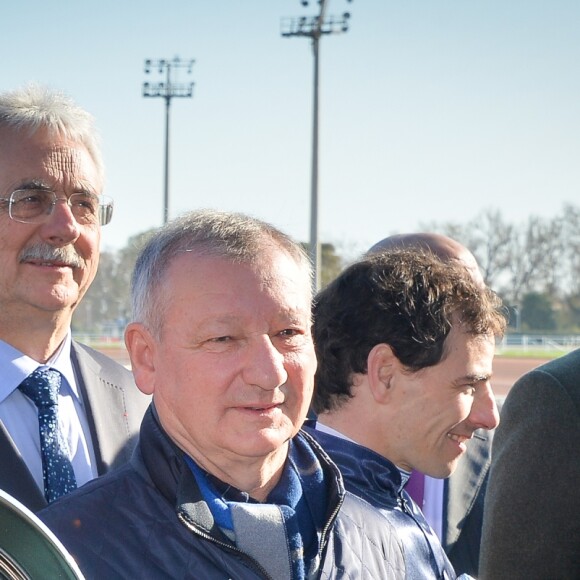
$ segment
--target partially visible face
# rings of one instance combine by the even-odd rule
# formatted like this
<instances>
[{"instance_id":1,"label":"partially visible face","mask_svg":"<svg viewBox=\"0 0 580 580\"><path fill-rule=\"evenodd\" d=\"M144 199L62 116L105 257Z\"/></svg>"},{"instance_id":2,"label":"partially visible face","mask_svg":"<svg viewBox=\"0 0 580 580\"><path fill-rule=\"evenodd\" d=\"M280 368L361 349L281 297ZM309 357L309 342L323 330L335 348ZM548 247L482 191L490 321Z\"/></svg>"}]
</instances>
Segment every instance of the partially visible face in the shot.
<instances>
[{"instance_id":1,"label":"partially visible face","mask_svg":"<svg viewBox=\"0 0 580 580\"><path fill-rule=\"evenodd\" d=\"M466 443L477 429L494 429L500 421L490 382L495 343L493 337L485 335L475 336L466 333L454 325L447 339L445 358L437 365L414 372L398 372L395 377L396 411L390 437L388 456L398 467L408 470L416 469L433 477L447 477L453 472L459 459L466 450Z\"/></svg>"},{"instance_id":2,"label":"partially visible face","mask_svg":"<svg viewBox=\"0 0 580 580\"><path fill-rule=\"evenodd\" d=\"M97 271L100 239L100 225L78 226L67 204L57 203L47 222L39 224L18 223L9 218L7 206L0 206L0 311L17 316L21 312L28 317L32 313L72 310L87 290ZM99 194L102 187L95 164L84 146L58 137L50 138L43 129L32 136L7 129L0 129L0 197L7 199L14 190L41 185L55 191L59 197L70 196L73 192L88 191ZM74 261L64 259L23 259L27 250L36 246L49 250L59 248L72 251L77 255Z\"/></svg>"},{"instance_id":3,"label":"partially visible face","mask_svg":"<svg viewBox=\"0 0 580 580\"><path fill-rule=\"evenodd\" d=\"M227 466L228 462L251 461L280 453L285 457L288 440L297 433L305 417L311 400L316 362L310 330L310 281L294 260L278 250L273 250L265 259L259 270L246 264L234 264L223 259L186 253L176 258L169 267L162 292L165 305L163 330L154 350L153 396L163 426L178 445L209 471L216 473L212 465Z\"/></svg>"},{"instance_id":4,"label":"partially visible face","mask_svg":"<svg viewBox=\"0 0 580 580\"><path fill-rule=\"evenodd\" d=\"M416 248L429 250L445 262L451 261L455 261L466 267L475 283L482 288L486 285L474 255L464 246L455 240L439 234L431 233L410 233L390 236L377 243L369 249L368 254L372 254L397 248Z\"/></svg>"}]
</instances>

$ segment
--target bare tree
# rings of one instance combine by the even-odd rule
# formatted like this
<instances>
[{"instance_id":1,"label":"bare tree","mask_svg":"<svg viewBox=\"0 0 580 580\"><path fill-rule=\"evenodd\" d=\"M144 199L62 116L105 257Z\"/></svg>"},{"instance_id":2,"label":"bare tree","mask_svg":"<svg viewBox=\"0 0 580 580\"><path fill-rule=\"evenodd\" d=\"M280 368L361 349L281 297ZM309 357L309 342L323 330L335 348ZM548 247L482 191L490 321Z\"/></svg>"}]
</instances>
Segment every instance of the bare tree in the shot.
<instances>
[{"instance_id":1,"label":"bare tree","mask_svg":"<svg viewBox=\"0 0 580 580\"><path fill-rule=\"evenodd\" d=\"M418 230L442 233L459 241L473 252L479 264L486 283L502 295L506 303L521 310L523 297L534 292L544 295L552 302L561 328L576 328L580 323L580 208L568 203L556 218L531 217L521 225L507 224L500 210L489 208L476 217L466 222L422 223ZM76 312L73 323L76 332L103 332L117 323L119 330L130 316L129 285L136 257L153 230L149 230L129 238L126 246L117 252L102 252L97 277ZM345 265L344 249L331 244L322 244L322 275L324 285L333 280Z\"/></svg>"},{"instance_id":2,"label":"bare tree","mask_svg":"<svg viewBox=\"0 0 580 580\"><path fill-rule=\"evenodd\" d=\"M104 331L107 324L116 320L119 315L119 304L117 300L118 293L115 283L116 261L115 253L106 251L100 253L98 272L93 282L74 313L72 327L75 332L92 333L100 333Z\"/></svg>"},{"instance_id":3,"label":"bare tree","mask_svg":"<svg viewBox=\"0 0 580 580\"><path fill-rule=\"evenodd\" d=\"M440 224L434 222L421 224L419 230L424 231L430 231L444 234L462 243L473 253L481 269L485 282L491 287L496 288L502 276L506 271L509 265L510 253L509 249L514 233L513 226L505 222L499 210L487 209L478 217L465 223L447 222Z\"/></svg>"},{"instance_id":4,"label":"bare tree","mask_svg":"<svg viewBox=\"0 0 580 580\"><path fill-rule=\"evenodd\" d=\"M488 208L477 218L469 222L468 226L470 238L468 242L468 246L474 254L483 272L484 279L489 286L494 288L499 287L502 275L509 267L510 259L510 250L515 234L514 226L505 222L500 211Z\"/></svg>"},{"instance_id":5,"label":"bare tree","mask_svg":"<svg viewBox=\"0 0 580 580\"><path fill-rule=\"evenodd\" d=\"M543 219L532 215L526 224L517 229L513 229L511 239L506 248L507 252L506 268L509 275L506 285L503 290L504 295L509 297L514 304L519 305L524 294L531 292L545 292L555 297L558 291L558 274L561 264L558 259L561 254L561 240L560 235L561 227L558 220Z\"/></svg>"},{"instance_id":6,"label":"bare tree","mask_svg":"<svg viewBox=\"0 0 580 580\"><path fill-rule=\"evenodd\" d=\"M566 263L566 280L568 289L572 295L580 295L580 208L566 203L563 209L563 215L561 221L561 238L563 257Z\"/></svg>"}]
</instances>

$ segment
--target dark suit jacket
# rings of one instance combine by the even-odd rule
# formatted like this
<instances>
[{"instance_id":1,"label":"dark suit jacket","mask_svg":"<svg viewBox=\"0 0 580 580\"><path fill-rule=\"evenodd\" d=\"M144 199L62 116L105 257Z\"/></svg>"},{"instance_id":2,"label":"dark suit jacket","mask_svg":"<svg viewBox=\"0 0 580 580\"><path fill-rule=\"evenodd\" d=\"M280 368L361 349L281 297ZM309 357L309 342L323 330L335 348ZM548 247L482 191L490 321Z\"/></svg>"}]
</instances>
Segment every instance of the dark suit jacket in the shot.
<instances>
[{"instance_id":1,"label":"dark suit jacket","mask_svg":"<svg viewBox=\"0 0 580 580\"><path fill-rule=\"evenodd\" d=\"M508 394L502 412L502 419L494 440L492 465L485 503L480 569L480 578L497 580L576 579L580 578L580 349L530 371L517 381Z\"/></svg>"},{"instance_id":2,"label":"dark suit jacket","mask_svg":"<svg viewBox=\"0 0 580 580\"><path fill-rule=\"evenodd\" d=\"M480 430L476 433L484 438L484 441L474 438L469 442L466 454L461 458L455 471L444 483L444 508L442 544L457 574L466 573L478 578L478 571L484 499L490 467L493 432Z\"/></svg>"},{"instance_id":3,"label":"dark suit jacket","mask_svg":"<svg viewBox=\"0 0 580 580\"><path fill-rule=\"evenodd\" d=\"M150 401L150 397L143 395L135 385L132 375L128 370L108 357L88 347L72 341L71 357L79 382L79 386L85 406L96 458L98 475L101 475L114 467L127 461L131 455L143 415ZM46 501L4 427L0 421L0 488L7 492L33 511L37 511L47 505Z\"/></svg>"}]
</instances>

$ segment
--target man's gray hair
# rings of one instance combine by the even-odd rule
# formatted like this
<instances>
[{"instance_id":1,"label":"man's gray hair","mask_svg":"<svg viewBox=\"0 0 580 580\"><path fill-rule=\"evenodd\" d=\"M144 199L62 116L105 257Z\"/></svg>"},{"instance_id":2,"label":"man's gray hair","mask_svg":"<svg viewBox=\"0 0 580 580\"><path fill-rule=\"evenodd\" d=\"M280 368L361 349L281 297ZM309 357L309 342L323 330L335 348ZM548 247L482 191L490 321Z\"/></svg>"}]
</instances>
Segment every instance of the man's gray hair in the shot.
<instances>
[{"instance_id":1,"label":"man's gray hair","mask_svg":"<svg viewBox=\"0 0 580 580\"><path fill-rule=\"evenodd\" d=\"M277 249L286 253L302 268L308 280L312 282L312 268L308 257L302 247L287 235L266 222L243 214L210 210L201 210L188 213L170 222L161 228L149 238L137 259L131 282L131 293L133 313L133 320L144 324L152 334L159 338L162 330L165 306L160 289L166 273L174 258L183 252L195 252L196 255L222 258L234 263L260 264L266 252Z\"/></svg>"},{"instance_id":2,"label":"man's gray hair","mask_svg":"<svg viewBox=\"0 0 580 580\"><path fill-rule=\"evenodd\" d=\"M104 179L104 167L98 134L95 127L93 116L79 106L68 96L61 92L35 84L31 84L15 90L0 93L0 129L7 128L17 131L28 131L31 136L43 127L51 135L64 137L85 146L95 164L102 186Z\"/></svg>"}]
</instances>

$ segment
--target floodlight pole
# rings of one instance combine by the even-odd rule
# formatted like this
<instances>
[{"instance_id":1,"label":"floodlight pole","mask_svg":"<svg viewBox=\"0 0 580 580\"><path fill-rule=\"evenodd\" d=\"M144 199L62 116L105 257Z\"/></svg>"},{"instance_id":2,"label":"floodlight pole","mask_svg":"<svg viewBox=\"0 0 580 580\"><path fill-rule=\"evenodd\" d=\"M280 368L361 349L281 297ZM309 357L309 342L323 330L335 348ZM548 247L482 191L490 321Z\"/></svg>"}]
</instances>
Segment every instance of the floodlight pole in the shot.
<instances>
[{"instance_id":1,"label":"floodlight pole","mask_svg":"<svg viewBox=\"0 0 580 580\"><path fill-rule=\"evenodd\" d=\"M321 283L321 247L319 239L319 222L318 209L319 205L318 188L319 183L318 172L319 132L319 56L320 26L317 26L317 33L312 38L312 45L314 62L313 93L313 116L312 139L311 184L311 205L310 212L311 216L310 231L310 245L309 249L314 272L314 291L316 292L320 289ZM319 25L326 6L326 0L322 0L321 5L321 15L319 18Z\"/></svg>"},{"instance_id":2,"label":"floodlight pole","mask_svg":"<svg viewBox=\"0 0 580 580\"><path fill-rule=\"evenodd\" d=\"M170 110L171 96L164 96L166 106L165 109L165 145L164 168L164 194L163 217L163 223L166 224L169 218L169 145L170 123ZM170 67L167 68L168 85L169 85Z\"/></svg>"},{"instance_id":3,"label":"floodlight pole","mask_svg":"<svg viewBox=\"0 0 580 580\"><path fill-rule=\"evenodd\" d=\"M172 70L178 73L179 69L187 69L187 74L191 74L192 68L195 61L192 59L182 61L178 56L172 60L160 59L147 59L145 62L145 73L147 74L156 69L159 74L166 73L165 82L150 83L148 82L143 83L143 97L162 97L165 101L165 143L164 166L164 192L163 223L166 224L169 218L169 146L170 124L170 111L171 99L175 97L190 98L193 96L193 82L185 84L173 82L172 77Z\"/></svg>"},{"instance_id":4,"label":"floodlight pole","mask_svg":"<svg viewBox=\"0 0 580 580\"><path fill-rule=\"evenodd\" d=\"M310 241L309 250L314 272L314 279L313 284L315 292L319 290L321 285L321 249L318 230L319 222L318 210L319 202L318 187L319 183L318 174L319 128L319 69L320 39L323 34L347 32L350 15L347 11L340 17L325 17L328 0L319 0L320 10L318 16L314 17L282 18L281 31L282 37L290 37L299 36L311 38L312 44L314 63L313 94L312 162L311 173ZM308 0L301 0L304 6L308 5Z\"/></svg>"}]
</instances>

